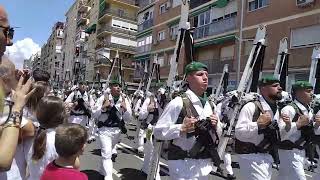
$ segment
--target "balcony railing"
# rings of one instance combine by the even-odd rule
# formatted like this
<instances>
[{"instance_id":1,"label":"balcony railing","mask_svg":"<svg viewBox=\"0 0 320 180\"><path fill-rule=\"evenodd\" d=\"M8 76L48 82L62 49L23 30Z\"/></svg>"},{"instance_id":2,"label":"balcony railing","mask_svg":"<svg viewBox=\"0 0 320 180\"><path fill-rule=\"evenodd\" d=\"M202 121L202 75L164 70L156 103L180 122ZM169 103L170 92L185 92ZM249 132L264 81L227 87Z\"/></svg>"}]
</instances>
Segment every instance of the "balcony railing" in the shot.
<instances>
[{"instance_id":1,"label":"balcony railing","mask_svg":"<svg viewBox=\"0 0 320 180\"><path fill-rule=\"evenodd\" d=\"M197 39L215 35L232 30L235 30L236 28L236 17L232 17L230 18L225 19L215 22L211 22L213 23L209 24L196 28L194 34L194 38Z\"/></svg>"},{"instance_id":2,"label":"balcony railing","mask_svg":"<svg viewBox=\"0 0 320 180\"><path fill-rule=\"evenodd\" d=\"M211 0L191 0L190 3L190 9L193 9L201 5L210 1Z\"/></svg>"},{"instance_id":3,"label":"balcony railing","mask_svg":"<svg viewBox=\"0 0 320 180\"><path fill-rule=\"evenodd\" d=\"M82 0L80 1L79 2L79 11L82 12L86 12L91 9L90 8L90 7L87 0Z\"/></svg>"},{"instance_id":4,"label":"balcony railing","mask_svg":"<svg viewBox=\"0 0 320 180\"><path fill-rule=\"evenodd\" d=\"M85 25L89 23L88 22L89 19L87 17L88 14L86 13L80 13L79 15L78 13L77 20L77 24L78 26L82 24L83 22Z\"/></svg>"},{"instance_id":5,"label":"balcony railing","mask_svg":"<svg viewBox=\"0 0 320 180\"><path fill-rule=\"evenodd\" d=\"M130 51L135 52L136 48L136 47L124 45L114 43L108 42L101 42L103 43L99 43L96 45L96 49L99 49L104 47L111 48L120 49Z\"/></svg>"},{"instance_id":6,"label":"balcony railing","mask_svg":"<svg viewBox=\"0 0 320 180\"><path fill-rule=\"evenodd\" d=\"M208 60L202 60L201 62L207 65L208 67L208 73L211 74L222 73L223 71L224 65L227 64L229 65L228 70L229 68L229 72L234 72L233 61L234 63L233 57L229 57L231 58L225 58L225 60L216 59L212 60L214 59Z\"/></svg>"},{"instance_id":7,"label":"balcony railing","mask_svg":"<svg viewBox=\"0 0 320 180\"><path fill-rule=\"evenodd\" d=\"M136 15L134 14L129 14L123 11L124 10L116 9L109 8L107 9L106 9L100 12L99 14L99 18L100 18L106 14L108 14L119 17L125 19L131 20L132 21L136 21Z\"/></svg>"},{"instance_id":8,"label":"balcony railing","mask_svg":"<svg viewBox=\"0 0 320 180\"><path fill-rule=\"evenodd\" d=\"M140 9L141 9L147 6L155 1L156 0L139 0L139 5Z\"/></svg>"},{"instance_id":9,"label":"balcony railing","mask_svg":"<svg viewBox=\"0 0 320 180\"><path fill-rule=\"evenodd\" d=\"M131 31L124 29L111 26L105 26L101 27L99 30L98 28L97 34L99 34L105 31L112 32L110 33L116 32L129 35L135 36L138 33L134 31Z\"/></svg>"},{"instance_id":10,"label":"balcony railing","mask_svg":"<svg viewBox=\"0 0 320 180\"><path fill-rule=\"evenodd\" d=\"M145 21L141 24L139 25L138 26L138 30L139 32L149 28L153 26L153 19L149 19Z\"/></svg>"},{"instance_id":11,"label":"balcony railing","mask_svg":"<svg viewBox=\"0 0 320 180\"><path fill-rule=\"evenodd\" d=\"M151 44L147 44L149 45L141 46L136 48L137 52L138 53L142 53L151 51Z\"/></svg>"}]
</instances>

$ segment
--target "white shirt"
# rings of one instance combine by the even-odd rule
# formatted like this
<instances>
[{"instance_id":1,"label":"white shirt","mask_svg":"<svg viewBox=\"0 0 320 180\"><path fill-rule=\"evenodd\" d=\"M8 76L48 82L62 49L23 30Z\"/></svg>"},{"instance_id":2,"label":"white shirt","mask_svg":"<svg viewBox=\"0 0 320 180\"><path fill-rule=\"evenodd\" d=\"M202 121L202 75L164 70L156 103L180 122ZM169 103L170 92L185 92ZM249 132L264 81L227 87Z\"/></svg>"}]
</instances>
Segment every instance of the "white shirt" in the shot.
<instances>
[{"instance_id":1,"label":"white shirt","mask_svg":"<svg viewBox=\"0 0 320 180\"><path fill-rule=\"evenodd\" d=\"M249 102L243 106L240 112L238 119L238 121L235 128L235 137L239 140L243 142L249 142L254 144L257 145L264 139L264 135L262 134L258 134L258 127L257 122L252 122L254 113L256 109L256 105L252 102ZM269 105L262 96L261 97L260 95L259 100L262 106L263 110L271 115L272 121L279 122L279 111L277 110L275 115L274 115L272 110Z\"/></svg>"},{"instance_id":2,"label":"white shirt","mask_svg":"<svg viewBox=\"0 0 320 180\"><path fill-rule=\"evenodd\" d=\"M194 137L187 138L185 133L181 134L180 132L182 124L175 124L183 107L183 102L182 98L178 96L169 103L164 110L157 123L154 129L154 134L157 139L164 140L173 140L173 144L180 147L183 150L190 150L193 146L196 140ZM173 174L178 174L188 179L195 179L195 177L204 176L208 176L210 172L214 170L213 168L213 164L210 159L191 159L187 158L183 160L169 160L168 163L169 167L169 171ZM203 106L199 98L189 88L186 92L187 97L189 98L196 110L198 114L200 119L204 119L217 112L212 112L212 108L207 100L206 104ZM222 132L221 123L218 117L217 132L220 137Z\"/></svg>"},{"instance_id":3,"label":"white shirt","mask_svg":"<svg viewBox=\"0 0 320 180\"><path fill-rule=\"evenodd\" d=\"M175 124L183 107L183 102L182 98L178 96L170 102L164 110L157 123L154 129L154 134L157 139L164 140L173 140L173 144L178 146L184 150L190 150L194 144L196 139L193 137L187 138L185 134L181 134L180 132L182 124ZM193 93L189 88L186 92L186 94L192 103L196 110L199 116L199 119L204 119L217 112L212 112L212 109L208 101L206 103L204 107L202 105L197 95ZM220 136L222 132L221 124L219 119L217 127L217 132ZM213 108L216 109L216 107Z\"/></svg>"},{"instance_id":4,"label":"white shirt","mask_svg":"<svg viewBox=\"0 0 320 180\"><path fill-rule=\"evenodd\" d=\"M122 107L121 109L121 104L123 100L121 94L117 102L114 102L114 100L111 94L109 94L109 99L112 107L114 105L118 111L119 111L122 116L122 119L127 123L129 123L131 121L132 117L132 112L131 107L127 99L128 98L125 98L125 102L127 111L125 112L124 113ZM101 96L97 101L94 110L95 108L94 117L105 119L105 117L100 117L105 115L107 114L102 114L103 110L101 109L103 105L105 97L106 96Z\"/></svg>"},{"instance_id":5,"label":"white shirt","mask_svg":"<svg viewBox=\"0 0 320 180\"><path fill-rule=\"evenodd\" d=\"M281 114L289 116L291 122L291 126L289 131L287 132L285 129L286 124L284 122L281 117L279 123L279 124L281 139L281 141L288 140L289 140L292 142L294 142L298 140L301 136L301 131L297 129L297 127L296 122L292 122L292 121L296 114L296 110L291 105L287 105L281 110ZM296 100L294 100L294 102L302 112L305 115L309 117L309 121L311 121L313 116L312 112L307 110L306 107Z\"/></svg>"},{"instance_id":6,"label":"white shirt","mask_svg":"<svg viewBox=\"0 0 320 180\"><path fill-rule=\"evenodd\" d=\"M150 97L147 97L143 103L140 109L139 114L139 119L144 119L148 118L149 113L148 109L147 109L150 103ZM155 104L155 108L158 108L159 114L160 116L162 112L162 110L159 105L158 102L157 98L154 97Z\"/></svg>"},{"instance_id":7,"label":"white shirt","mask_svg":"<svg viewBox=\"0 0 320 180\"><path fill-rule=\"evenodd\" d=\"M55 143L55 134L56 134L54 129L47 129L46 138L46 148L45 153L41 159L37 161L34 161L32 158L33 152L33 148L31 148L28 154L28 156L27 161L30 174L30 175L28 178L28 180L39 180L43 172L48 164L58 157L58 155L56 151L54 143Z\"/></svg>"}]
</instances>

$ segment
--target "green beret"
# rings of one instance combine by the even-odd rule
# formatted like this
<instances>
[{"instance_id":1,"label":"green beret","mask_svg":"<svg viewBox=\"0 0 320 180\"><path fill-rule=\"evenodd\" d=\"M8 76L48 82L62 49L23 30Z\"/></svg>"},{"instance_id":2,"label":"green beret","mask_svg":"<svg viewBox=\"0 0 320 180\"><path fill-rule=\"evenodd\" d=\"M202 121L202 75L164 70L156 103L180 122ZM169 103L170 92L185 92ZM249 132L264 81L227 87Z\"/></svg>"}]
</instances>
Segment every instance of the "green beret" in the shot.
<instances>
[{"instance_id":1,"label":"green beret","mask_svg":"<svg viewBox=\"0 0 320 180\"><path fill-rule=\"evenodd\" d=\"M208 69L207 65L204 64L200 62L192 61L194 62L192 62L185 67L185 74L188 75L193 72L203 70L208 71Z\"/></svg>"},{"instance_id":2,"label":"green beret","mask_svg":"<svg viewBox=\"0 0 320 180\"><path fill-rule=\"evenodd\" d=\"M280 81L280 80L272 75L268 75L263 77L259 80L258 84L259 86L263 86L270 85L274 83L279 83Z\"/></svg>"},{"instance_id":3,"label":"green beret","mask_svg":"<svg viewBox=\"0 0 320 180\"><path fill-rule=\"evenodd\" d=\"M117 79L113 79L108 83L111 85L117 85L121 86L121 84L119 80Z\"/></svg>"},{"instance_id":4,"label":"green beret","mask_svg":"<svg viewBox=\"0 0 320 180\"><path fill-rule=\"evenodd\" d=\"M296 81L292 86L292 90L305 89L313 89L313 86L307 81Z\"/></svg>"}]
</instances>

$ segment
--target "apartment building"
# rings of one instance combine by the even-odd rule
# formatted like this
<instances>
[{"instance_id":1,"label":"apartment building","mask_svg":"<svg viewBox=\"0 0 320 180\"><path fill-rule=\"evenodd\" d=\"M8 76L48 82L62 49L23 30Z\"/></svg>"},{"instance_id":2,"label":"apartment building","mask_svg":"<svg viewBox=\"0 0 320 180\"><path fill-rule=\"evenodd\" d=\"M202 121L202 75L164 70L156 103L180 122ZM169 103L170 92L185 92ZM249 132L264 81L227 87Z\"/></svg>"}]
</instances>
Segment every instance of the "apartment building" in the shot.
<instances>
[{"instance_id":1,"label":"apartment building","mask_svg":"<svg viewBox=\"0 0 320 180\"><path fill-rule=\"evenodd\" d=\"M64 66L64 79L66 84L70 83L72 80L74 76L74 71L75 49L76 51L75 45L75 41L76 33L77 21L76 21L78 10L77 1L75 1L75 2L69 9L65 14L66 18L65 28L64 31L65 33L63 50Z\"/></svg>"},{"instance_id":2,"label":"apartment building","mask_svg":"<svg viewBox=\"0 0 320 180\"><path fill-rule=\"evenodd\" d=\"M156 54L157 56L157 60L160 65L160 77L162 80L166 80L169 74L170 68L170 63L172 59L178 33L178 29L181 11L181 0L157 0L159 1L150 0L148 1L141 1L140 6L141 7L138 13L138 18L137 53L135 57L136 62L136 66L135 79L138 80L142 77L145 63L151 64L154 60ZM183 67L179 63L179 72L182 73Z\"/></svg>"},{"instance_id":3,"label":"apartment building","mask_svg":"<svg viewBox=\"0 0 320 180\"><path fill-rule=\"evenodd\" d=\"M231 74L229 82L229 88L235 88L236 82L236 78L234 73L236 69L235 43L235 36L237 29L238 1L236 0L210 0L212 1L204 0L191 0L190 5L190 11L189 15L191 24L195 29L193 35L195 43L195 59L204 63L208 66L209 76L209 87L214 89L218 86L222 73L224 65L228 63L229 71Z\"/></svg>"},{"instance_id":4,"label":"apartment building","mask_svg":"<svg viewBox=\"0 0 320 180\"><path fill-rule=\"evenodd\" d=\"M57 86L61 84L63 80L62 78L64 74L63 67L64 69L63 57L62 52L62 48L64 40L63 41L64 35L64 23L62 22L56 22L52 29L52 32L46 43L41 49L41 58L42 62L41 67L50 73L51 81Z\"/></svg>"},{"instance_id":5,"label":"apartment building","mask_svg":"<svg viewBox=\"0 0 320 180\"><path fill-rule=\"evenodd\" d=\"M267 45L264 63L264 72L269 73L273 72L277 56L279 43L282 38L288 37L289 43L289 84L296 80L308 80L311 61L312 49L320 43L320 35L319 37L320 27L319 19L320 11L320 2L315 0L249 0L244 2L243 33L244 39L249 39L254 37L257 28L259 24L265 24L267 27ZM244 69L245 63L252 45L252 42L243 42L243 47L241 54L241 68ZM240 6L239 7L239 13L240 11Z\"/></svg>"},{"instance_id":6,"label":"apartment building","mask_svg":"<svg viewBox=\"0 0 320 180\"><path fill-rule=\"evenodd\" d=\"M39 52L38 52L34 54L28 59L24 60L24 63L23 68L25 69L29 69L33 71L33 70L41 68L40 66L41 62L40 55L41 57L41 53Z\"/></svg>"},{"instance_id":7,"label":"apartment building","mask_svg":"<svg viewBox=\"0 0 320 180\"><path fill-rule=\"evenodd\" d=\"M95 48L96 56L96 60L94 66L94 72L99 73L102 80L107 78L111 64L111 63L115 58L118 52L119 57L122 61L122 66L124 70L124 77L123 77L126 82L132 82L133 78L134 68L134 64L133 57L135 53L137 44L136 37L138 27L137 26L137 18L136 18L139 7L135 1L136 0L99 0L99 10L98 19L96 27L96 44ZM119 67L117 65L114 71L117 72Z\"/></svg>"}]
</instances>

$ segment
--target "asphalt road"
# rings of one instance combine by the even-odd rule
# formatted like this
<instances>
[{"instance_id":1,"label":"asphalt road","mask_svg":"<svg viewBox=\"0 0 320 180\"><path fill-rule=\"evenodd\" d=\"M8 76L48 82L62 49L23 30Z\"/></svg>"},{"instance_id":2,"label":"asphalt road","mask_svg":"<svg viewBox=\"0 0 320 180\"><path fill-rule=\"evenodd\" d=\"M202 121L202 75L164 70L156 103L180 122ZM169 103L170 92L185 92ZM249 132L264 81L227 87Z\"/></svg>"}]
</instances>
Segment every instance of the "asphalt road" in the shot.
<instances>
[{"instance_id":1,"label":"asphalt road","mask_svg":"<svg viewBox=\"0 0 320 180\"><path fill-rule=\"evenodd\" d=\"M116 161L113 165L113 180L146 180L146 175L140 171L143 163L143 158L139 157L137 153L134 148L134 144L133 140L129 140L125 135L121 135L121 142L117 146L118 158L117 156ZM85 172L88 176L89 180L104 180L103 176L99 174L99 169L101 165L101 152L99 142L98 140L86 146L84 154L80 157L81 165L81 171ZM168 173L168 169L166 165L166 160L161 159L162 164L160 173L161 177L161 180L169 180ZM127 125L128 133L130 139L134 137L135 128L134 124ZM236 176L238 175L240 170L237 163L233 162L233 169ZM210 180L221 180L226 179L219 175L210 175ZM276 180L278 172L274 170L272 179ZM312 172L307 172L307 179L312 179ZM233 155L233 161L236 161L237 157Z\"/></svg>"}]
</instances>

